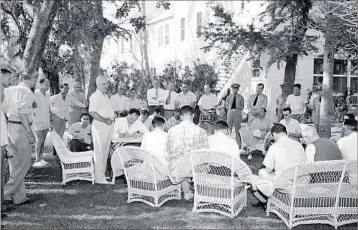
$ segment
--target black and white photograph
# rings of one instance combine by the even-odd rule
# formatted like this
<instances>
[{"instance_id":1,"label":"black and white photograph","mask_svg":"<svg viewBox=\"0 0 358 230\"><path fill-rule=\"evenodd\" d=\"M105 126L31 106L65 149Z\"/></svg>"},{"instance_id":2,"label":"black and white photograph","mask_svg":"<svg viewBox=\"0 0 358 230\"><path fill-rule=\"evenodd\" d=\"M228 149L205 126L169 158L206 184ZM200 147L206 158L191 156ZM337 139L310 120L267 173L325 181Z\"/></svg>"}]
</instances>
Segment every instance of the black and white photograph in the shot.
<instances>
[{"instance_id":1,"label":"black and white photograph","mask_svg":"<svg viewBox=\"0 0 358 230\"><path fill-rule=\"evenodd\" d=\"M358 80L358 0L186 0L0 0L0 68L0 115L1 229L284 229L349 230L358 228L358 168L357 164Z\"/></svg>"}]
</instances>

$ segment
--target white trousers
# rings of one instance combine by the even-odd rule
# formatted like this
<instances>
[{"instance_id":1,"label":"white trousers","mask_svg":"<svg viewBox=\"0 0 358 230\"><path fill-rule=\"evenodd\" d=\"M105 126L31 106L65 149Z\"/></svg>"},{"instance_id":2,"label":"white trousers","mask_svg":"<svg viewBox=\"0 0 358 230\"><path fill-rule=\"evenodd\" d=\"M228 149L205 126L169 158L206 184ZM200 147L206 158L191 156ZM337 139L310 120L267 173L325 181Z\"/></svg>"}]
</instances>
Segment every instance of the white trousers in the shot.
<instances>
[{"instance_id":1,"label":"white trousers","mask_svg":"<svg viewBox=\"0 0 358 230\"><path fill-rule=\"evenodd\" d=\"M93 120L92 127L92 131L94 151L94 158L95 178L95 182L98 183L102 183L106 182L105 174L110 147L113 129L113 124L111 125L110 126L104 123L100 122L96 120Z\"/></svg>"}]
</instances>

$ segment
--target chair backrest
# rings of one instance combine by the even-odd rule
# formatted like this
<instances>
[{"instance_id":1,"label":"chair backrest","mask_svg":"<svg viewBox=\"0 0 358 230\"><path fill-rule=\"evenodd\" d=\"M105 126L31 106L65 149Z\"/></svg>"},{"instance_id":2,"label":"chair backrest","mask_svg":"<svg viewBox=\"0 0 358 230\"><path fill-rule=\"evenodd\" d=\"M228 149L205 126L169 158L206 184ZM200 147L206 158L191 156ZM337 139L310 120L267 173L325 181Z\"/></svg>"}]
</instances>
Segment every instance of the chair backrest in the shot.
<instances>
[{"instance_id":1,"label":"chair backrest","mask_svg":"<svg viewBox=\"0 0 358 230\"><path fill-rule=\"evenodd\" d=\"M151 182L156 182L157 180L154 165L162 165L159 161L148 152L138 147L134 146L126 146L118 148L113 154L118 154L121 161L122 166L127 179L137 179L142 176L146 180L151 177Z\"/></svg>"},{"instance_id":2,"label":"chair backrest","mask_svg":"<svg viewBox=\"0 0 358 230\"><path fill-rule=\"evenodd\" d=\"M237 180L242 181L249 181L252 173L249 167L241 160L239 158L233 157L229 154L224 153L208 149L200 149L202 150L197 150L190 153L190 155L192 166L194 179L199 176L204 174L209 175L213 177L228 177L232 179L236 178Z\"/></svg>"},{"instance_id":3,"label":"chair backrest","mask_svg":"<svg viewBox=\"0 0 358 230\"><path fill-rule=\"evenodd\" d=\"M51 137L52 143L60 159L62 158L60 157L68 157L68 150L65 144L61 138L56 132L57 131L51 131Z\"/></svg>"},{"instance_id":4,"label":"chair backrest","mask_svg":"<svg viewBox=\"0 0 358 230\"><path fill-rule=\"evenodd\" d=\"M352 183L357 174L356 169L357 163L341 160L335 161L321 161L317 162L296 164L296 165L290 167L277 176L275 180L276 187L282 187L278 184L292 184L292 198L318 198L325 197L326 199L333 198L330 201L326 200L324 205L329 206L334 206L335 202L334 198L338 197L342 183ZM354 184L357 184L356 180Z\"/></svg>"}]
</instances>

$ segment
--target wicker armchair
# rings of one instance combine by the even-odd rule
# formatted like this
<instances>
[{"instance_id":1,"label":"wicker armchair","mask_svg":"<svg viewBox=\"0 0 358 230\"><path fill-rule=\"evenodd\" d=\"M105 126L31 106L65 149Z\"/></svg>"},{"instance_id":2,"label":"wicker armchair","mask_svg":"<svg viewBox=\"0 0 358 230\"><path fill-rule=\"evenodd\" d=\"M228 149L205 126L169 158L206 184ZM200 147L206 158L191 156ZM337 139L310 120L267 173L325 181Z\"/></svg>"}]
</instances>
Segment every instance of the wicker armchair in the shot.
<instances>
[{"instance_id":1,"label":"wicker armchair","mask_svg":"<svg viewBox=\"0 0 358 230\"><path fill-rule=\"evenodd\" d=\"M64 186L67 182L75 180L82 180L91 181L93 185L95 180L94 174L93 151L79 152L71 152L67 149L65 144L59 135L55 131L51 131L51 139L59 157L62 169L62 174L63 178L62 183Z\"/></svg>"},{"instance_id":2,"label":"wicker armchair","mask_svg":"<svg viewBox=\"0 0 358 230\"><path fill-rule=\"evenodd\" d=\"M267 207L267 216L271 212L275 213L290 228L302 224L328 224L336 227L350 223L354 223L358 221L358 203L357 180L357 161L325 161L299 164L291 167L276 177L275 182L275 187L287 188L285 192L277 188L271 198L269 199ZM286 186L279 185L286 182Z\"/></svg>"},{"instance_id":3,"label":"wicker armchair","mask_svg":"<svg viewBox=\"0 0 358 230\"><path fill-rule=\"evenodd\" d=\"M129 146L119 148L112 154L117 154L121 162L127 182L128 188L128 198L127 202L130 203L136 201L143 202L154 207L159 207L167 201L176 199L177 200L181 199L181 189L180 185L173 185L168 176L160 173L157 166L162 168L164 167L156 158L146 151L138 147Z\"/></svg>"},{"instance_id":4,"label":"wicker armchair","mask_svg":"<svg viewBox=\"0 0 358 230\"><path fill-rule=\"evenodd\" d=\"M193 212L214 212L231 217L232 218L238 215L242 209L246 207L247 199L247 188L246 184L252 174L250 168L242 161L238 158L234 158L227 154L207 149L193 151L190 155L192 165L194 185L195 191Z\"/></svg>"}]
</instances>

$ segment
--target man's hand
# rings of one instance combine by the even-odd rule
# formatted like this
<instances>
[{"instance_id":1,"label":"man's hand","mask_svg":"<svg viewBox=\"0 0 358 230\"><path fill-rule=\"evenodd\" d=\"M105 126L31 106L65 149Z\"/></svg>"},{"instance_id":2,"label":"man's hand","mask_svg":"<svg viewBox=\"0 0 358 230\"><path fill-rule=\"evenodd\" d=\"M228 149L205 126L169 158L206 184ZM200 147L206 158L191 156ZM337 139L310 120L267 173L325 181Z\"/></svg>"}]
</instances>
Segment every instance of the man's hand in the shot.
<instances>
[{"instance_id":1,"label":"man's hand","mask_svg":"<svg viewBox=\"0 0 358 230\"><path fill-rule=\"evenodd\" d=\"M29 131L27 135L29 139L29 143L32 144L34 144L36 141L36 139L32 131Z\"/></svg>"},{"instance_id":2,"label":"man's hand","mask_svg":"<svg viewBox=\"0 0 358 230\"><path fill-rule=\"evenodd\" d=\"M106 118L104 123L108 124L106 125L111 125L113 122L114 121L110 118Z\"/></svg>"}]
</instances>

